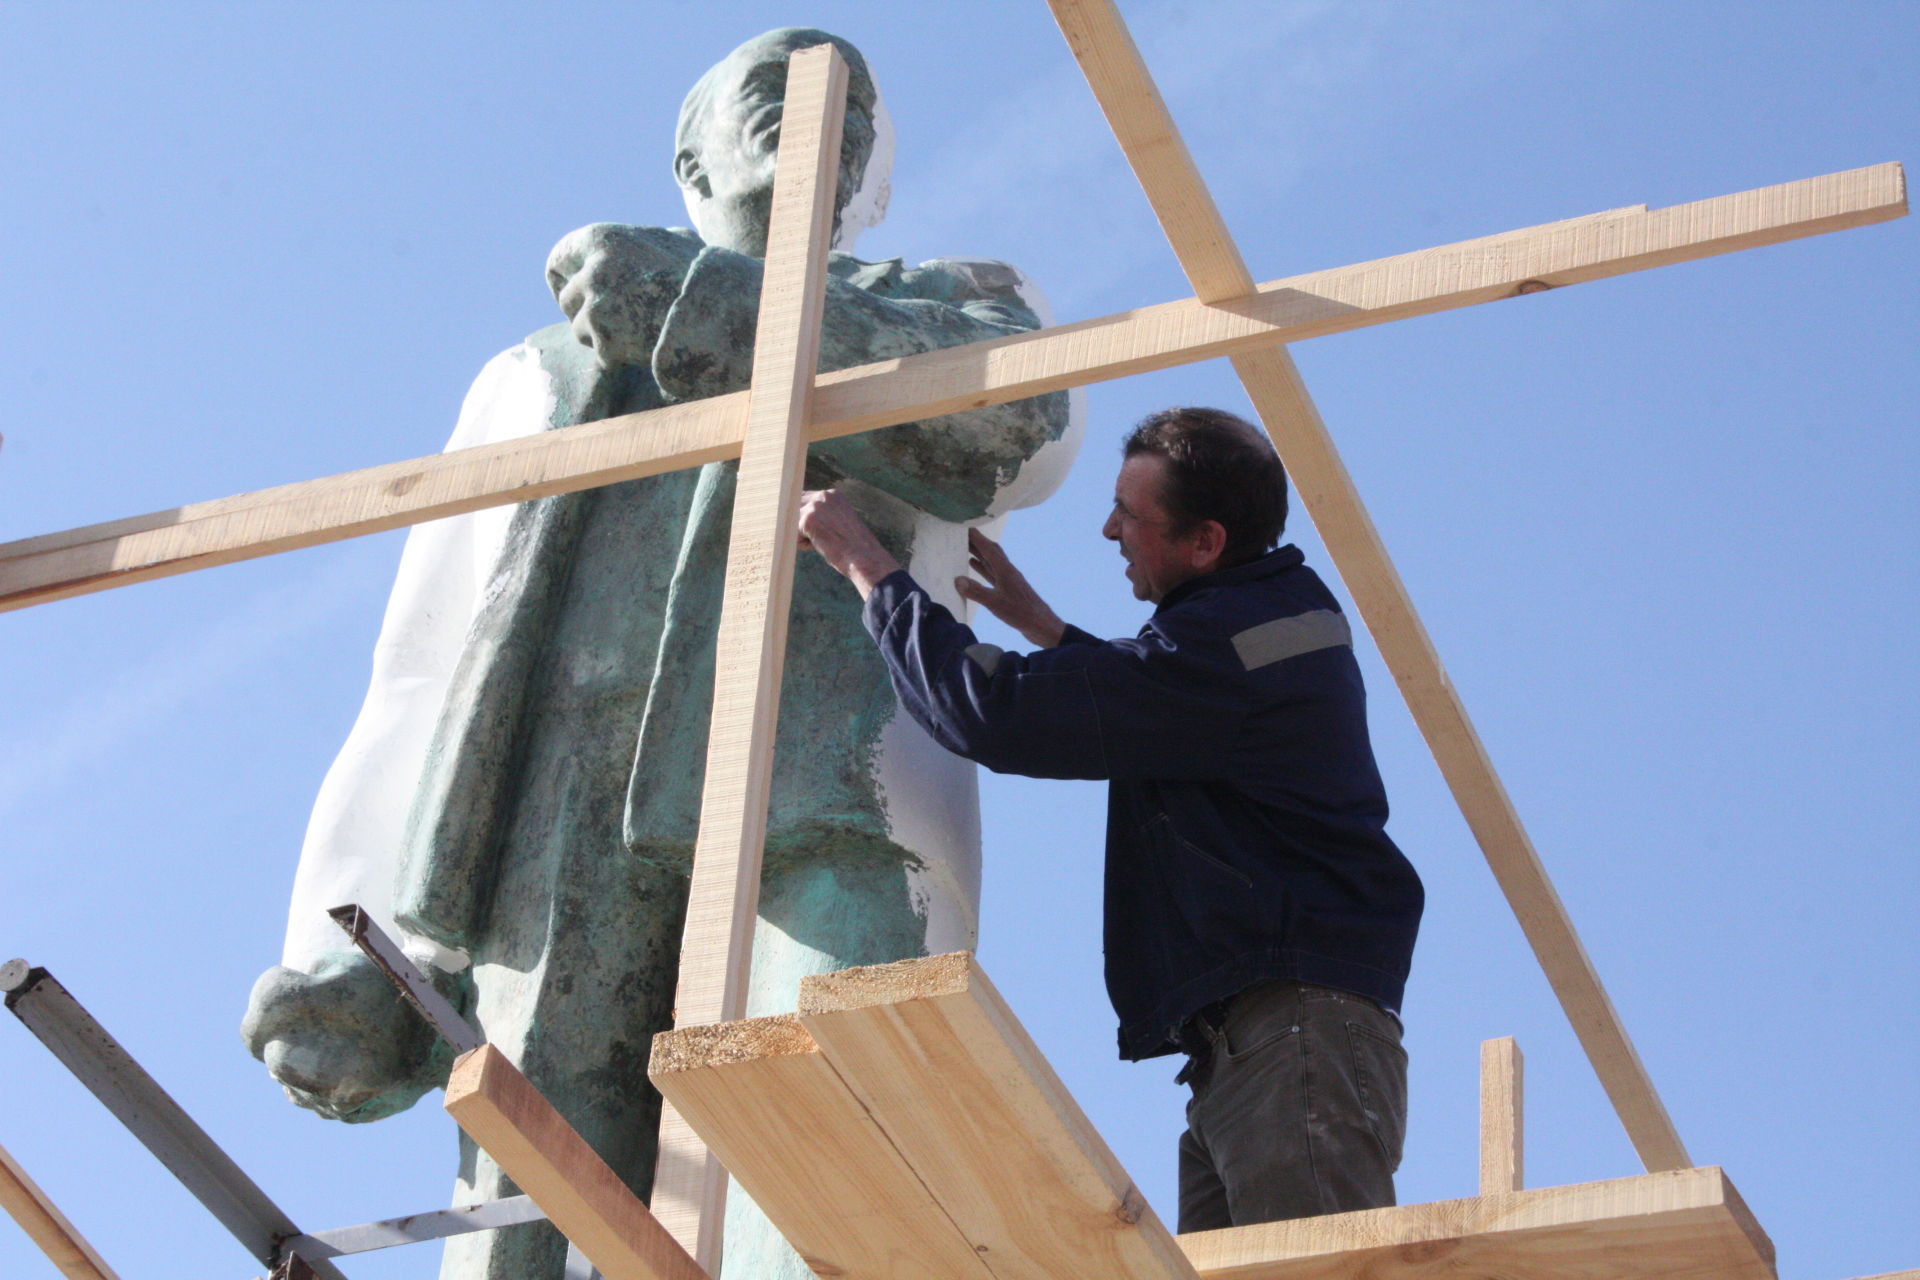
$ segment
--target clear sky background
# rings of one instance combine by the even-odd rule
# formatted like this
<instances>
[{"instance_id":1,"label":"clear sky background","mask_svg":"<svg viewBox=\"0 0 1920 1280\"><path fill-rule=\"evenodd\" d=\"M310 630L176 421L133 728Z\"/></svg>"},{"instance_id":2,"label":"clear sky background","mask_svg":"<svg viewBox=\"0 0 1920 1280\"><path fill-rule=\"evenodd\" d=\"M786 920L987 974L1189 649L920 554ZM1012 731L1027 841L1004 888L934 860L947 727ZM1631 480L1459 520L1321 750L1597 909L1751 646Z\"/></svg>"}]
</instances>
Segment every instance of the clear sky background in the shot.
<instances>
[{"instance_id":1,"label":"clear sky background","mask_svg":"<svg viewBox=\"0 0 1920 1280\"><path fill-rule=\"evenodd\" d=\"M1695 1162L1724 1166L1777 1244L1783 1277L1834 1280L1920 1265L1920 1032L1916 792L1916 225L1902 221L1305 343L1295 356ZM693 77L742 39L779 24L824 25L866 51L899 130L892 217L859 243L863 257L998 256L1030 271L1066 321L1189 294L1045 7L1032 2L643 5L47 5L4 2L0 35L0 540L436 451L475 372L491 355L558 317L541 272L553 241L587 221L685 222L669 172L673 115ZM446 1204L454 1129L431 1097L399 1119L349 1129L294 1110L237 1041L249 985L278 955L293 864L315 788L356 712L401 535L389 534L49 605L0 618L0 951L49 967L308 1230ZM1256 277L1268 279L1641 202L1661 206L1893 159L1919 160L1920 8L1887 3L1149 3L1124 8ZM1430 905L1407 1002L1413 1097L1402 1201L1474 1193L1477 1043L1512 1033L1527 1054L1529 1186L1630 1175L1634 1158L1370 643L1360 641L1396 837L1425 875ZM1117 1063L1099 971L1100 786L987 779L984 963L1154 1204L1170 1218L1180 1099L1170 1062ZM10 1018L0 1021L0 1138L127 1278L255 1275L246 1256ZM1095 388L1082 460L1057 498L1013 523L1009 548L1065 616L1096 632L1129 635L1143 619L1099 530L1125 426L1170 401L1246 405L1224 361ZM438 1250L419 1245L348 1264L361 1277L430 1276ZM0 1276L57 1274L11 1224L0 1224ZM1307 519L1291 535L1328 570Z\"/></svg>"}]
</instances>

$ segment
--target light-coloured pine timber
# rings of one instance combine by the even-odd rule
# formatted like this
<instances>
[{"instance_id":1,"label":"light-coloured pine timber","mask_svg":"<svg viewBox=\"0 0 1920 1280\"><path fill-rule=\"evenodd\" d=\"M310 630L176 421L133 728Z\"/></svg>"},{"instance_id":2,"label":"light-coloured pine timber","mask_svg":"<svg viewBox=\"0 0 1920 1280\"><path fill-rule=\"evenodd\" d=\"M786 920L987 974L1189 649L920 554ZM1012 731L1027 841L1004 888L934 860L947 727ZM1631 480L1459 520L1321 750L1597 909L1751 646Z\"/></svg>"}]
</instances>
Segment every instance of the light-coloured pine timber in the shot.
<instances>
[{"instance_id":1,"label":"light-coloured pine timber","mask_svg":"<svg viewBox=\"0 0 1920 1280\"><path fill-rule=\"evenodd\" d=\"M858 1280L992 1280L989 1265L941 1208L793 1014L662 1032L654 1041L649 1077L727 1166L754 1201L818 1275Z\"/></svg>"},{"instance_id":2,"label":"light-coloured pine timber","mask_svg":"<svg viewBox=\"0 0 1920 1280\"><path fill-rule=\"evenodd\" d=\"M496 1047L486 1044L457 1058L446 1087L445 1108L460 1126L547 1215L550 1221L589 1259L606 1280L709 1280L706 1273L581 1137Z\"/></svg>"},{"instance_id":3,"label":"light-coloured pine timber","mask_svg":"<svg viewBox=\"0 0 1920 1280\"><path fill-rule=\"evenodd\" d=\"M1692 1162L1541 861L1325 427L1305 393L1296 366L1283 350L1235 356L1233 363L1264 425L1273 437L1303 505L1307 509L1501 889L1644 1166L1650 1171L1687 1168Z\"/></svg>"},{"instance_id":4,"label":"light-coloured pine timber","mask_svg":"<svg viewBox=\"0 0 1920 1280\"><path fill-rule=\"evenodd\" d=\"M1253 292L1256 285L1116 6L1109 0L1048 0L1054 16L1200 302L1214 303L1241 298Z\"/></svg>"},{"instance_id":5,"label":"light-coloured pine timber","mask_svg":"<svg viewBox=\"0 0 1920 1280\"><path fill-rule=\"evenodd\" d=\"M789 58L745 433L743 438L717 641L714 689L702 802L681 948L674 1014L676 1026L733 1021L744 1015L760 881L797 541L795 518L809 440L806 426L818 353L847 83L847 63L832 44L795 51ZM711 1272L719 1272L726 1181L719 1163L677 1115L662 1126L652 1204L667 1229Z\"/></svg>"},{"instance_id":6,"label":"light-coloured pine timber","mask_svg":"<svg viewBox=\"0 0 1920 1280\"><path fill-rule=\"evenodd\" d=\"M1643 1163L1651 1171L1689 1167L1690 1158L1498 777L1288 351L1275 346L1234 355L1234 367L1403 695ZM1112 0L1050 0L1057 19L1200 300L1227 304L1254 289L1250 275ZM1629 209L1588 216L1597 225L1636 211Z\"/></svg>"},{"instance_id":7,"label":"light-coloured pine timber","mask_svg":"<svg viewBox=\"0 0 1920 1280\"><path fill-rule=\"evenodd\" d=\"M1773 1247L1721 1170L1710 1167L1640 1175L1623 1179L1331 1215L1184 1235L1177 1238L1203 1280L1461 1280L1470 1277L1520 1277L1535 1280L1774 1280Z\"/></svg>"},{"instance_id":8,"label":"light-coloured pine timber","mask_svg":"<svg viewBox=\"0 0 1920 1280\"><path fill-rule=\"evenodd\" d=\"M1479 1189L1482 1196L1520 1191L1524 1184L1524 1058L1515 1040L1508 1036L1481 1043L1480 1090Z\"/></svg>"},{"instance_id":9,"label":"light-coloured pine timber","mask_svg":"<svg viewBox=\"0 0 1920 1280\"><path fill-rule=\"evenodd\" d=\"M822 374L816 380L808 434L823 439L1109 379L1886 220L1907 212L1903 170L1889 163L1657 210L1638 206L1270 282L1244 300L1213 306L1189 299L1020 335ZM737 455L745 427L748 392L705 400L17 541L0 545L0 610L381 531L481 508L607 484Z\"/></svg>"},{"instance_id":10,"label":"light-coloured pine timber","mask_svg":"<svg viewBox=\"0 0 1920 1280\"><path fill-rule=\"evenodd\" d=\"M1185 1256L969 953L954 953L802 979L798 1016L841 1077L995 1274L1007 1280L1098 1276L1111 1280L1175 1280L1193 1275Z\"/></svg>"},{"instance_id":11,"label":"light-coloured pine timber","mask_svg":"<svg viewBox=\"0 0 1920 1280\"><path fill-rule=\"evenodd\" d=\"M119 1280L116 1274L10 1154L0 1146L0 1204L67 1280Z\"/></svg>"}]
</instances>

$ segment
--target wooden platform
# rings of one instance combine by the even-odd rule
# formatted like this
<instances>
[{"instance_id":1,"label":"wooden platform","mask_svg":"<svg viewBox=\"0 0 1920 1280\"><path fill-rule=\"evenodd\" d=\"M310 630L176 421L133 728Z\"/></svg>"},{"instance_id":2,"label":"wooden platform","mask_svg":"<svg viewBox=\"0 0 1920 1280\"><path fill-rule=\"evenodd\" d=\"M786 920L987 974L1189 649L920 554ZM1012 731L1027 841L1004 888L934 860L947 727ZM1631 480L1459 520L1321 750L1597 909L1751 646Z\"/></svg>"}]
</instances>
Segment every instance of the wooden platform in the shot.
<instances>
[{"instance_id":1,"label":"wooden platform","mask_svg":"<svg viewBox=\"0 0 1920 1280\"><path fill-rule=\"evenodd\" d=\"M957 953L806 979L797 1014L674 1030L655 1039L651 1078L820 1276L1109 1280L1330 1280L1334 1277L1525 1277L1530 1280L1684 1277L1696 1280L1771 1280L1773 1248L1720 1170L1707 1167L1174 1237L1158 1219L969 954Z\"/></svg>"},{"instance_id":2,"label":"wooden platform","mask_svg":"<svg viewBox=\"0 0 1920 1280\"><path fill-rule=\"evenodd\" d=\"M1179 1236L1178 1241L1204 1280L1332 1280L1364 1275L1369 1280L1412 1280L1416 1277L1523 1277L1527 1280L1602 1280L1665 1277L1725 1280L1773 1280L1773 1246L1720 1169L1709 1167L1643 1175L1606 1181L1372 1210Z\"/></svg>"}]
</instances>

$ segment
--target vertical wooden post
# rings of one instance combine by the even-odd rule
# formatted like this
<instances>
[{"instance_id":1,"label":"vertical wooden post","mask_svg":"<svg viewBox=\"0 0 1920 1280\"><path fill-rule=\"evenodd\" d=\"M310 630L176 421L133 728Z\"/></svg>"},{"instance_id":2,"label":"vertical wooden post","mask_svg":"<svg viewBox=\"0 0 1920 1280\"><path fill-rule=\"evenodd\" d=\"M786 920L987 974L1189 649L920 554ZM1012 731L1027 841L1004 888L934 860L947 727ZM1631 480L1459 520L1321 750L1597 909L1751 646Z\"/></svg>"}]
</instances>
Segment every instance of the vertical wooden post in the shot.
<instances>
[{"instance_id":1,"label":"vertical wooden post","mask_svg":"<svg viewBox=\"0 0 1920 1280\"><path fill-rule=\"evenodd\" d=\"M1479 1194L1483 1196L1519 1191L1523 1188L1523 1074L1524 1058L1513 1037L1485 1040L1481 1046L1480 1101L1480 1157Z\"/></svg>"},{"instance_id":2,"label":"vertical wooden post","mask_svg":"<svg viewBox=\"0 0 1920 1280\"><path fill-rule=\"evenodd\" d=\"M807 411L817 360L847 81L846 62L832 45L798 51L790 57L757 330L748 424L743 442L719 631L704 794L682 947L675 1010L676 1027L743 1018L758 896L797 538L794 520L805 460ZM709 1274L718 1274L726 1174L717 1161L670 1106L663 1112L652 1211Z\"/></svg>"},{"instance_id":3,"label":"vertical wooden post","mask_svg":"<svg viewBox=\"0 0 1920 1280\"><path fill-rule=\"evenodd\" d=\"M0 1204L68 1280L119 1280L114 1272L4 1148L0 1148Z\"/></svg>"}]
</instances>

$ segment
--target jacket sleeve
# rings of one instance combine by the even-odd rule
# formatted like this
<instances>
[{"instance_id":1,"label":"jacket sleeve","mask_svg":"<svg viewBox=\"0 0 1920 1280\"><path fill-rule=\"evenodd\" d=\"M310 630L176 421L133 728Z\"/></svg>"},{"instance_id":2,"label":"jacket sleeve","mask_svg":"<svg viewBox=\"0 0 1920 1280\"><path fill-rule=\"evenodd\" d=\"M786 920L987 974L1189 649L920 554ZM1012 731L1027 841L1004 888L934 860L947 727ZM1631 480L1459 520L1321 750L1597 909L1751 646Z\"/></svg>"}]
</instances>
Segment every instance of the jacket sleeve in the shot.
<instances>
[{"instance_id":1,"label":"jacket sleeve","mask_svg":"<svg viewBox=\"0 0 1920 1280\"><path fill-rule=\"evenodd\" d=\"M1200 780L1225 776L1251 693L1228 641L1176 618L1157 619L1135 640L1096 641L1071 628L1069 644L1025 654L1007 652L981 641L901 570L879 583L866 604L865 622L880 648L902 707L945 748L996 771L1035 777L1085 779L1140 778Z\"/></svg>"}]
</instances>

